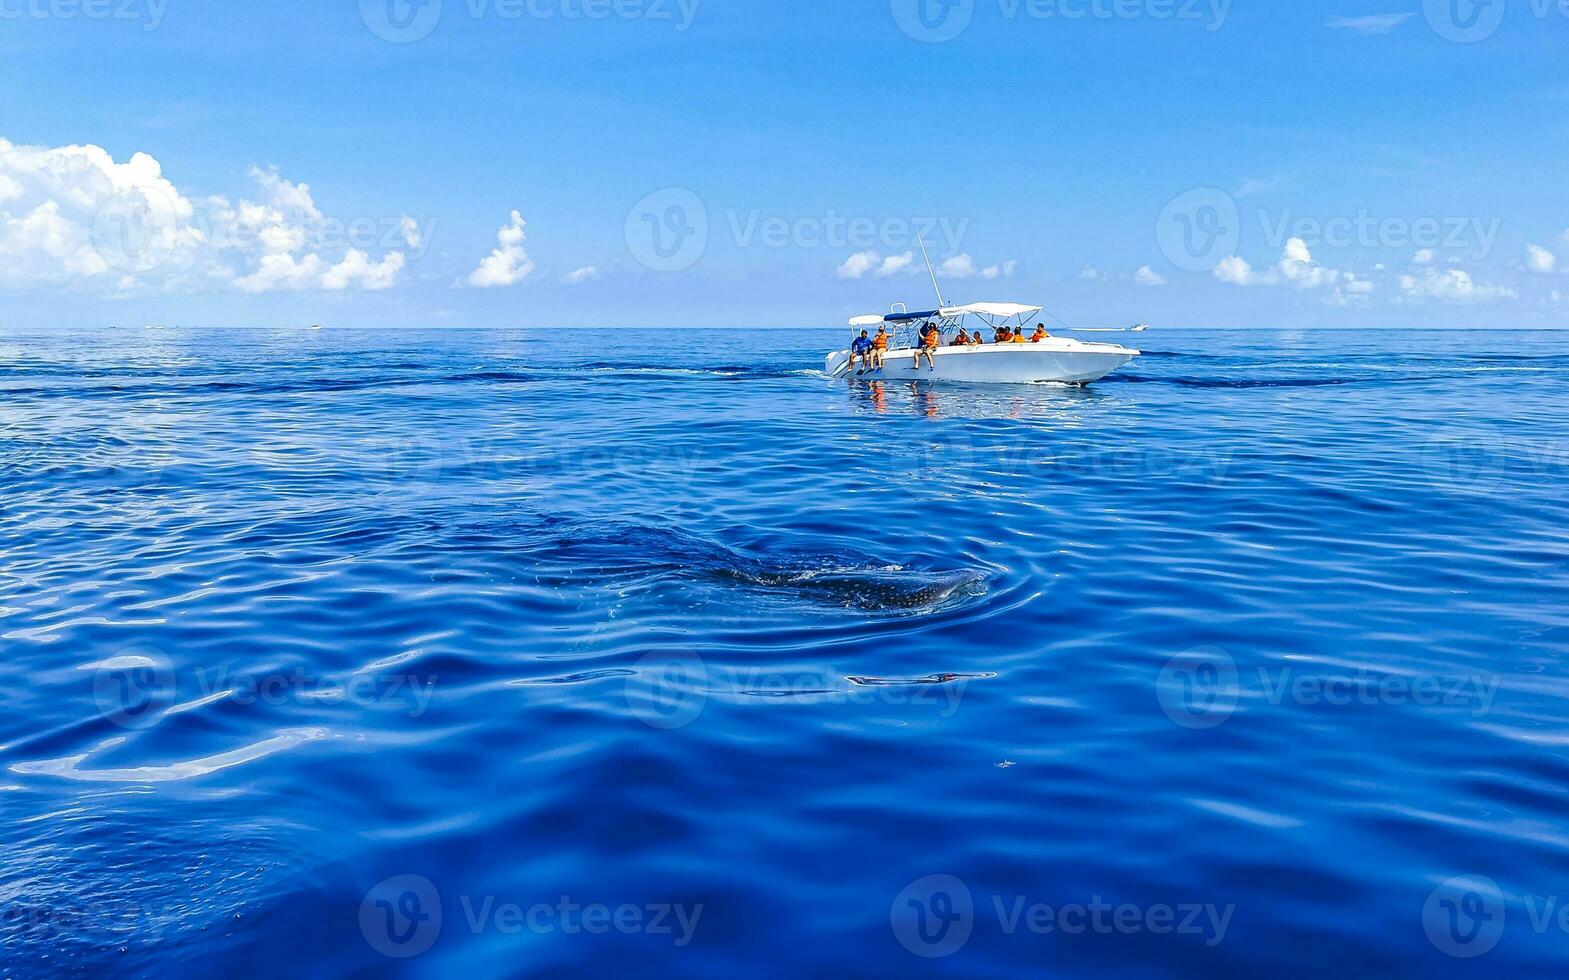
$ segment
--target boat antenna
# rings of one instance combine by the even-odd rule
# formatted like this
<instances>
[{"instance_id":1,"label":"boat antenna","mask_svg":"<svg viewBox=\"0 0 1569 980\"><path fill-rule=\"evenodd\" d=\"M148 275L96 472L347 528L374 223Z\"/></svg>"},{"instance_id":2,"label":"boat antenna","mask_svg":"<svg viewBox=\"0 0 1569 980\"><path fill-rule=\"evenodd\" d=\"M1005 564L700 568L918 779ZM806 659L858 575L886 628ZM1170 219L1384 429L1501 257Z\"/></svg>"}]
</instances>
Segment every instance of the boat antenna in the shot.
<instances>
[{"instance_id":1,"label":"boat antenna","mask_svg":"<svg viewBox=\"0 0 1569 980\"><path fill-rule=\"evenodd\" d=\"M917 230L917 235L918 243L921 249L926 266L937 296L939 310L946 308L947 305L943 297L920 232Z\"/></svg>"}]
</instances>

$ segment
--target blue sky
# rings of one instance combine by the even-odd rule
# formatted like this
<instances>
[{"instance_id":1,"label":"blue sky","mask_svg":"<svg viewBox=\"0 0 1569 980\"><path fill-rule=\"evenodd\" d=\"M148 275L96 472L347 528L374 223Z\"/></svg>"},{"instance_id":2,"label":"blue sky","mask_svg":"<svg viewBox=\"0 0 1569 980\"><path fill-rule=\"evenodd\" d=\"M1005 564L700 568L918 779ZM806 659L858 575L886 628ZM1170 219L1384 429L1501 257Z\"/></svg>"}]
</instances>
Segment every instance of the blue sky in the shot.
<instances>
[{"instance_id":1,"label":"blue sky","mask_svg":"<svg viewBox=\"0 0 1569 980\"><path fill-rule=\"evenodd\" d=\"M948 0L898 0L813 4L724 0L449 0L419 8L398 0L282 0L258 5L159 0L0 0L0 325L136 324L410 326L831 326L899 300L922 305L931 298L913 232L923 228L948 300L1034 301L1073 325L1555 327L1569 321L1569 10L1538 0L1270 3L1242 0Z\"/></svg>"}]
</instances>

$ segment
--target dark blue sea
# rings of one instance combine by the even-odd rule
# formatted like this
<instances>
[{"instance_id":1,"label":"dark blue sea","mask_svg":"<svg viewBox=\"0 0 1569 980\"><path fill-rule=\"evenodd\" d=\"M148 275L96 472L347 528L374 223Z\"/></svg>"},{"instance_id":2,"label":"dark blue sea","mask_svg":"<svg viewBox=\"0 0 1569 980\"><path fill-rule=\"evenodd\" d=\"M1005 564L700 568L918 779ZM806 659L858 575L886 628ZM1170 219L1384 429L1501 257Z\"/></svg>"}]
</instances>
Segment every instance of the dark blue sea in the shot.
<instances>
[{"instance_id":1,"label":"dark blue sea","mask_svg":"<svg viewBox=\"0 0 1569 980\"><path fill-rule=\"evenodd\" d=\"M819 368L843 331L604 333L583 337L526 332L132 330L0 333L0 977L602 977L606 976L1563 977L1569 957L1569 333L1168 331L1088 335L1142 346L1145 356L1091 388L828 382Z\"/></svg>"}]
</instances>

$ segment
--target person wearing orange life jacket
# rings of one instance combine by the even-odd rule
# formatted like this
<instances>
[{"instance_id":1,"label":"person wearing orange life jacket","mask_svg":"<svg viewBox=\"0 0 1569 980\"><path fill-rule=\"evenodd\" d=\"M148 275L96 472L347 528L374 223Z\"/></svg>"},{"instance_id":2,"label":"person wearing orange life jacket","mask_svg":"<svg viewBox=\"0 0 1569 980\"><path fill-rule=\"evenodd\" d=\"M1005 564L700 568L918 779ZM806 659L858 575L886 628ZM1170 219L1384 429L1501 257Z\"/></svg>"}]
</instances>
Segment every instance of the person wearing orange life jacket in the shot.
<instances>
[{"instance_id":1,"label":"person wearing orange life jacket","mask_svg":"<svg viewBox=\"0 0 1569 980\"><path fill-rule=\"evenodd\" d=\"M962 327L954 341L954 346L969 346L970 342L970 338L968 332Z\"/></svg>"},{"instance_id":2,"label":"person wearing orange life jacket","mask_svg":"<svg viewBox=\"0 0 1569 980\"><path fill-rule=\"evenodd\" d=\"M1039 323L1034 333L1031 338L1031 342L1036 343L1040 343L1049 338L1050 334L1046 330L1043 323Z\"/></svg>"},{"instance_id":3,"label":"person wearing orange life jacket","mask_svg":"<svg viewBox=\"0 0 1569 980\"><path fill-rule=\"evenodd\" d=\"M920 338L920 344L916 347L914 364L912 370L918 371L922 356L926 358L930 370L935 371L934 355L941 343L941 336L939 328L932 321L927 321L921 329Z\"/></svg>"},{"instance_id":4,"label":"person wearing orange life jacket","mask_svg":"<svg viewBox=\"0 0 1569 980\"><path fill-rule=\"evenodd\" d=\"M994 342L999 344L1011 342L1012 332L1008 326L1002 326L995 331Z\"/></svg>"},{"instance_id":5,"label":"person wearing orange life jacket","mask_svg":"<svg viewBox=\"0 0 1569 980\"><path fill-rule=\"evenodd\" d=\"M873 370L882 370L884 366L885 355L890 343L890 336L887 332L886 326L880 326L878 332L872 339L872 349L871 353Z\"/></svg>"},{"instance_id":6,"label":"person wearing orange life jacket","mask_svg":"<svg viewBox=\"0 0 1569 980\"><path fill-rule=\"evenodd\" d=\"M1026 339L1022 331L1022 328L1016 328L1012 331L1010 341L1011 343L1020 344L1026 343Z\"/></svg>"}]
</instances>

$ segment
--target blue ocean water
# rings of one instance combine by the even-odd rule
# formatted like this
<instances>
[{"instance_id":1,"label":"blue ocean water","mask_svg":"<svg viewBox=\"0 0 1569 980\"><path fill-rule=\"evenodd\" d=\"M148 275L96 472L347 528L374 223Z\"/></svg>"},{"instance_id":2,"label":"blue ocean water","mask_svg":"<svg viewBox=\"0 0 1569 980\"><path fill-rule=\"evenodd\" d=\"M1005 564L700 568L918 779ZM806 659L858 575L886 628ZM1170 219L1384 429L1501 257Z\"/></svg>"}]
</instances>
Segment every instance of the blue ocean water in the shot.
<instances>
[{"instance_id":1,"label":"blue ocean water","mask_svg":"<svg viewBox=\"0 0 1569 980\"><path fill-rule=\"evenodd\" d=\"M1569 967L1569 574L1569 334L1162 331L1119 337L1147 355L1090 389L828 382L816 369L840 331L614 333L596 350L545 332L118 331L0 334L0 674L7 709L0 717L0 976L781 976L1562 976Z\"/></svg>"}]
</instances>

